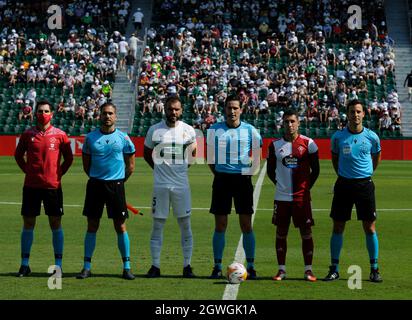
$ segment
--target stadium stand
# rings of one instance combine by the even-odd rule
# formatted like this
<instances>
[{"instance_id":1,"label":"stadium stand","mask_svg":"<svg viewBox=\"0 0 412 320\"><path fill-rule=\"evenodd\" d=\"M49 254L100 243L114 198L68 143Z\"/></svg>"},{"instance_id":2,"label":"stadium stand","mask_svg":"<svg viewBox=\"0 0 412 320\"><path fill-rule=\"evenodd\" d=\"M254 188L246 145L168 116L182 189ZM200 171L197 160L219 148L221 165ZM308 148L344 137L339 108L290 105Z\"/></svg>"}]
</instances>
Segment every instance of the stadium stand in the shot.
<instances>
[{"instance_id":1,"label":"stadium stand","mask_svg":"<svg viewBox=\"0 0 412 320\"><path fill-rule=\"evenodd\" d=\"M2 8L1 13L2 29L0 35L0 134L19 134L32 124L31 117L18 116L27 109L22 97L30 101L30 107L35 111L35 101L45 97L57 106L53 121L54 125L64 130L71 135L85 134L94 129L98 123L98 106L111 98L112 88L118 66L119 54L119 43L125 39L123 35L130 13L128 9L130 5L127 1L122 0L107 2L74 0L76 1L54 1L53 4L59 4L63 11L64 29L49 30L45 25L47 21L46 15L49 1L30 4L6 2L0 4Z\"/></svg>"},{"instance_id":2,"label":"stadium stand","mask_svg":"<svg viewBox=\"0 0 412 320\"><path fill-rule=\"evenodd\" d=\"M138 82L138 95L132 135L144 136L149 126L162 118L162 113L154 106L162 105L166 96L178 94L184 102L184 121L204 130L212 123L222 110L224 98L229 92L236 92L241 96L243 108L243 121L250 122L260 129L264 137L280 136L281 132L281 113L288 107L296 108L300 112L302 132L312 137L330 136L345 123L345 105L348 100L358 98L367 106L369 112L364 125L380 133L381 119L387 110L394 124L387 130L383 130L383 136L401 136L400 119L401 107L397 97L394 64L393 42L387 33L384 9L381 1L362 2L353 1L363 8L363 30L349 30L343 22L349 18L343 3L330 1L252 1L238 1L193 2L183 1L155 1L152 24L147 33L147 45L141 60L141 72Z\"/></svg>"},{"instance_id":3,"label":"stadium stand","mask_svg":"<svg viewBox=\"0 0 412 320\"><path fill-rule=\"evenodd\" d=\"M363 8L362 30L350 30L345 23L349 17L344 2L328 1L239 0L221 1L165 1L155 0L153 6L152 21L145 37L145 48L138 58L139 64L136 91L136 104L131 135L145 136L148 127L162 119L165 97L179 94L184 104L183 121L205 131L213 122L223 120L222 113L223 102L228 93L237 92L242 100L243 120L258 127L264 137L276 137L282 135L281 116L286 108L295 108L300 114L301 132L312 137L328 137L346 123L345 105L348 100L358 98L366 105L368 110L364 125L387 137L401 136L401 106L397 95L393 43L387 32L384 8L381 1L351 1ZM27 99L34 112L36 99L47 98L57 105L54 124L72 135L86 134L98 125L98 105L110 99L119 63L119 43L125 40L126 25L133 16L129 1L53 1L63 7L64 29L46 33L44 14L50 0L31 4L0 2L2 27L0 38L0 134L19 134L32 123L31 116L23 116ZM388 130L380 130L386 111L392 120ZM36 95L34 99L27 96L33 87Z\"/></svg>"}]
</instances>

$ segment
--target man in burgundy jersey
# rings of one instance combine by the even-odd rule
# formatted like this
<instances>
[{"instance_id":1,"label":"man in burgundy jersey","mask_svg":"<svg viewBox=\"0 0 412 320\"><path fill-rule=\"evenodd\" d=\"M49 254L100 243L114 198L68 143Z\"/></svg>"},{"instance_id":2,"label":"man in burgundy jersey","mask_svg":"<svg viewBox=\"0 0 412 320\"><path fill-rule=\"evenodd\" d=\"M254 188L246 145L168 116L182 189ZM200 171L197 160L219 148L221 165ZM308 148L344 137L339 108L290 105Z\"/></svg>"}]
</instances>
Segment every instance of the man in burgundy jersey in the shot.
<instances>
[{"instance_id":1,"label":"man in burgundy jersey","mask_svg":"<svg viewBox=\"0 0 412 320\"><path fill-rule=\"evenodd\" d=\"M267 162L267 173L272 182L276 185L276 190L274 199L274 211L272 222L277 227L276 234L276 248L279 271L272 279L278 281L286 278L286 269L285 265L287 246L287 237L291 217L293 220L294 226L300 229L302 241L302 249L305 267L304 279L313 282L317 280L313 274L312 269L313 247L314 249L311 227L315 224L312 216L310 190L319 176L319 165L318 148L313 140L298 133L299 125L299 121L297 113L292 110L286 110L283 115L284 136L280 139L272 142L269 147L269 152Z\"/></svg>"},{"instance_id":2,"label":"man in burgundy jersey","mask_svg":"<svg viewBox=\"0 0 412 320\"><path fill-rule=\"evenodd\" d=\"M61 268L54 272L61 275L61 270L64 238L61 223L61 217L63 213L63 196L61 186L61 177L67 172L73 161L73 156L69 140L65 132L51 125L52 114L52 106L47 100L38 102L36 111L37 125L25 131L21 136L15 152L15 160L25 175L21 213L23 217L23 228L21 236L21 248L22 262L17 276L22 277L30 274L29 259L31 247L33 240L33 234L36 218L40 213L42 201L43 202L45 213L48 217L53 236L53 243L55 258L55 265ZM60 162L63 155L64 161Z\"/></svg>"}]
</instances>

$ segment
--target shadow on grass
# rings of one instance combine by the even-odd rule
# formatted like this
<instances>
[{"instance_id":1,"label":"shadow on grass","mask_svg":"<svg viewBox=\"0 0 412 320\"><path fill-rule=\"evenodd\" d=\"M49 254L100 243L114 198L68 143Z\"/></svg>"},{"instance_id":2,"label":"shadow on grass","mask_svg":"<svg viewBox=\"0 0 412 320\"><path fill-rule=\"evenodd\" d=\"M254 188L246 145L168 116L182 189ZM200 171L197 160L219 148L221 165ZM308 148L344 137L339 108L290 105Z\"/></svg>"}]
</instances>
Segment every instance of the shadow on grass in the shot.
<instances>
[{"instance_id":1,"label":"shadow on grass","mask_svg":"<svg viewBox=\"0 0 412 320\"><path fill-rule=\"evenodd\" d=\"M210 279L209 276L197 276L193 278L184 278L180 275L162 275L157 278L147 278L145 274L134 274L136 278L152 280L160 279L164 278L168 279L197 280L207 280L212 282L217 285L225 285L229 283L224 279ZM308 282L302 278L293 277L289 277L284 280L280 281L273 281L271 276L261 276L256 279L252 280L247 280L248 282L263 281L271 280L275 283L278 282L282 283L292 281L300 281ZM118 278L122 279L122 275L120 272L115 274L93 273L90 278ZM21 278L48 278L52 275L45 272L33 272L29 275ZM0 277L17 277L17 272L9 272L7 273L0 273ZM63 273L63 278L75 278L79 273ZM335 282L348 281L344 278L339 278L341 279L331 282ZM369 279L362 279L362 282L370 282ZM322 279L318 279L317 282L322 282L327 283ZM81 280L88 280L84 279L78 279Z\"/></svg>"},{"instance_id":2,"label":"shadow on grass","mask_svg":"<svg viewBox=\"0 0 412 320\"><path fill-rule=\"evenodd\" d=\"M193 278L184 278L180 275L161 275L161 277L155 278L147 278L145 274L134 274L136 278L139 278L151 280L166 278L173 279L184 279L193 280L200 279L215 280L210 278L207 276L197 276ZM122 273L120 272L115 274L93 273L90 278L122 278ZM30 275L20 278L50 278L51 274L44 272L31 272ZM7 273L0 273L0 277L14 277L18 278L17 276L17 272L9 272ZM63 278L75 278L79 274L78 272L74 273L63 273ZM78 280L83 280L82 278Z\"/></svg>"}]
</instances>

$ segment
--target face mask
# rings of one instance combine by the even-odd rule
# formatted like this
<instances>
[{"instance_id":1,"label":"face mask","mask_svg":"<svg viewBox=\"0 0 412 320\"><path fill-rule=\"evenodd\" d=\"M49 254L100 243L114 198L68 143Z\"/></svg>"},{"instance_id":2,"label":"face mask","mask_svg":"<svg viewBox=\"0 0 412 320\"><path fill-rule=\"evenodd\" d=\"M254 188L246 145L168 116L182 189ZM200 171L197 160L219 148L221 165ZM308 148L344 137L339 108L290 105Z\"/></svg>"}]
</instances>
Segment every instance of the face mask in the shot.
<instances>
[{"instance_id":1,"label":"face mask","mask_svg":"<svg viewBox=\"0 0 412 320\"><path fill-rule=\"evenodd\" d=\"M51 121L52 115L51 113L45 114L47 113L44 113L40 114L36 114L37 120L39 124L43 125L43 126L48 124Z\"/></svg>"}]
</instances>

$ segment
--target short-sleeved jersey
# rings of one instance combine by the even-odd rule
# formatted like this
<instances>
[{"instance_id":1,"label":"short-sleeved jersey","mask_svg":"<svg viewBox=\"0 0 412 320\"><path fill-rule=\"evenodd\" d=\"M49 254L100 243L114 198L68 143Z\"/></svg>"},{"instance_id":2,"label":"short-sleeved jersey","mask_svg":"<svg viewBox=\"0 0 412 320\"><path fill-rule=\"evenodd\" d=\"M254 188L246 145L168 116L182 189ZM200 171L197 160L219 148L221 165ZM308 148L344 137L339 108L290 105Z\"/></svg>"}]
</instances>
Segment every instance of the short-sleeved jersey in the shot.
<instances>
[{"instance_id":1,"label":"short-sleeved jersey","mask_svg":"<svg viewBox=\"0 0 412 320\"><path fill-rule=\"evenodd\" d=\"M187 187L189 183L187 175L188 165L188 156L186 150L188 146L196 141L196 135L195 131L192 127L181 121L177 122L175 127L168 127L164 120L151 126L148 131L144 142L145 146L153 150L154 172L153 170L154 180L154 186L160 186L169 187L173 186L178 187Z\"/></svg>"},{"instance_id":2,"label":"short-sleeved jersey","mask_svg":"<svg viewBox=\"0 0 412 320\"><path fill-rule=\"evenodd\" d=\"M128 135L117 129L113 132L108 134L96 129L87 135L82 149L83 153L87 154L91 156L91 162L89 176L93 178L105 180L120 180L125 178L125 168L124 155L131 155L135 153L135 146L128 136Z\"/></svg>"},{"instance_id":3,"label":"short-sleeved jersey","mask_svg":"<svg viewBox=\"0 0 412 320\"><path fill-rule=\"evenodd\" d=\"M373 163L371 155L379 153L381 151L380 140L377 134L367 128L363 128L362 132L358 133L353 133L349 131L347 127L342 130L335 132L331 139L331 149L332 153L337 154L339 158L338 163L338 175L348 179L357 179L370 177L373 173Z\"/></svg>"},{"instance_id":4,"label":"short-sleeved jersey","mask_svg":"<svg viewBox=\"0 0 412 320\"><path fill-rule=\"evenodd\" d=\"M62 154L69 167L72 162L73 158L70 142L65 132L50 125L44 132L35 127L26 130L21 136L15 152L16 159L21 158L26 154L25 178L24 185L27 187L35 188L56 189L61 187L62 168L60 164Z\"/></svg>"},{"instance_id":5,"label":"short-sleeved jersey","mask_svg":"<svg viewBox=\"0 0 412 320\"><path fill-rule=\"evenodd\" d=\"M212 159L210 159L208 154L208 161L212 161L215 166L215 171L220 172L234 174L241 174L246 169L250 168L251 164L251 160L250 156L252 151L260 151L262 144L262 139L255 127L247 123L241 122L239 126L235 128L231 128L227 126L226 122L219 122L210 127L210 128L207 132L207 137L208 153L210 149L213 151Z\"/></svg>"},{"instance_id":6,"label":"short-sleeved jersey","mask_svg":"<svg viewBox=\"0 0 412 320\"><path fill-rule=\"evenodd\" d=\"M298 137L292 142L285 141L283 138L273 141L274 153L276 160L276 183L275 200L280 201L303 201L310 200L310 176L311 170L310 161L310 157L317 156L318 148L316 144L312 139L302 135L298 135Z\"/></svg>"}]
</instances>

